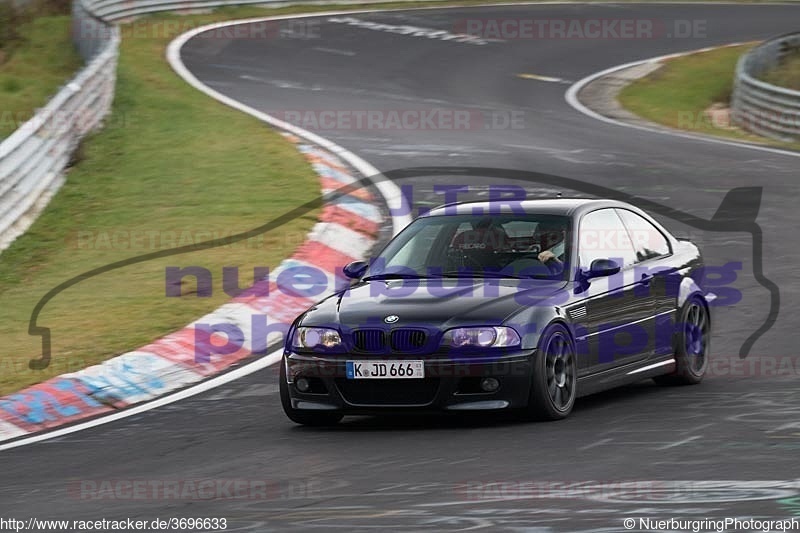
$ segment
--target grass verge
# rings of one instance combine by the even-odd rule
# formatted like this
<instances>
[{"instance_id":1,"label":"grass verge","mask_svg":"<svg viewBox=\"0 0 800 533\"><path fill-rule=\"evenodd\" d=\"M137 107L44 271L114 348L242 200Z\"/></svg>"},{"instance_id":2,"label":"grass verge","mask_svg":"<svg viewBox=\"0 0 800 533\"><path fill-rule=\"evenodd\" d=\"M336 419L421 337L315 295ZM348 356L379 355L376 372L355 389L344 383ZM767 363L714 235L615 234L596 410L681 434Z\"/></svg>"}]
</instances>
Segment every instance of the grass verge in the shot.
<instances>
[{"instance_id":1,"label":"grass verge","mask_svg":"<svg viewBox=\"0 0 800 533\"><path fill-rule=\"evenodd\" d=\"M792 149L800 149L800 143L785 143L764 138L730 126L725 118L715 120L705 112L715 103L728 104L731 96L736 63L739 57L755 44L734 47L718 48L711 51L697 53L668 60L662 67L650 74L633 82L620 92L618 99L622 106L645 119L673 128L698 133Z\"/></svg>"},{"instance_id":2,"label":"grass verge","mask_svg":"<svg viewBox=\"0 0 800 533\"><path fill-rule=\"evenodd\" d=\"M18 35L13 47L9 47L8 54L0 63L0 139L5 138L21 124L29 119L38 107L43 106L58 89L79 70L82 65L81 59L72 45L70 31L70 17L65 15L39 17L24 23L16 29Z\"/></svg>"},{"instance_id":3,"label":"grass verge","mask_svg":"<svg viewBox=\"0 0 800 533\"><path fill-rule=\"evenodd\" d=\"M65 372L77 370L137 347L181 327L230 299L222 290L221 275L223 266L239 266L242 287L252 282L254 266L275 266L301 243L316 219L316 211L286 224L281 229L246 242L139 264L89 279L61 293L45 309L38 323L52 328L53 362L45 371L28 370L28 360L39 356L40 338L27 335L29 316L36 303L47 291L71 277L106 264L145 253L229 235L254 228L320 195L316 175L296 148L261 122L209 99L177 78L163 57L166 45L190 23L199 24L238 14L182 18L179 24L172 15L137 21L136 32L124 32L112 118L104 130L84 142L81 162L69 172L67 182L27 233L0 255L0 324L4 327L0 352L0 393L6 393ZM200 298L193 294L177 298L165 298L165 267L201 266L214 274L213 296Z\"/></svg>"},{"instance_id":4,"label":"grass verge","mask_svg":"<svg viewBox=\"0 0 800 533\"><path fill-rule=\"evenodd\" d=\"M774 85L800 91L800 52L795 52L785 57L781 65L765 73L762 77L763 80Z\"/></svg>"}]
</instances>

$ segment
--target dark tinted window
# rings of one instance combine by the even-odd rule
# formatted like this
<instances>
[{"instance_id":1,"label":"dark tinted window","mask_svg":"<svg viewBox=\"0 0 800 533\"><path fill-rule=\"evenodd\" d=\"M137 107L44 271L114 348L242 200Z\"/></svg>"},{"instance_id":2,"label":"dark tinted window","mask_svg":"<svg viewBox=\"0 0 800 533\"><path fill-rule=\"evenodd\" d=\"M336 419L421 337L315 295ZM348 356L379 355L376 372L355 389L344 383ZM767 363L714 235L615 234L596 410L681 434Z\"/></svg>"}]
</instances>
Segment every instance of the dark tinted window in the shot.
<instances>
[{"instance_id":1,"label":"dark tinted window","mask_svg":"<svg viewBox=\"0 0 800 533\"><path fill-rule=\"evenodd\" d=\"M637 260L641 261L670 254L670 247L668 241L662 233L652 224L647 220L634 212L623 209L616 210L622 219L630 234L636 252Z\"/></svg>"},{"instance_id":2,"label":"dark tinted window","mask_svg":"<svg viewBox=\"0 0 800 533\"><path fill-rule=\"evenodd\" d=\"M495 274L501 271L513 276L530 277L563 278L567 273L566 264L569 260L569 244L571 240L570 218L562 216L530 213L526 214L505 214L478 216L466 214L431 216L417 219L392 240L371 265L367 276L396 272L413 272L419 275L433 277L468 271L478 276ZM550 266L539 261L538 254L546 250L551 251L558 260Z\"/></svg>"}]
</instances>

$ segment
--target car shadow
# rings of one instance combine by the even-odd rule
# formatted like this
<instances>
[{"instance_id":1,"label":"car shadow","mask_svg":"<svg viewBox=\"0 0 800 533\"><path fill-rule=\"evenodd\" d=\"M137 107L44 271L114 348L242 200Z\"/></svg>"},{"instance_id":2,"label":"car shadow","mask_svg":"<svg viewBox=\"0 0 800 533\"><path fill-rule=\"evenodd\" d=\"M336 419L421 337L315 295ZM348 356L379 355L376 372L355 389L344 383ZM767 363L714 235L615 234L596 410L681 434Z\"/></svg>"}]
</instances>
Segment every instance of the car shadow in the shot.
<instances>
[{"instance_id":1,"label":"car shadow","mask_svg":"<svg viewBox=\"0 0 800 533\"><path fill-rule=\"evenodd\" d=\"M599 411L608 410L609 417L617 417L619 413L614 407L624 409L650 398L663 394L670 389L656 385L650 379L644 381L587 396L577 400L570 417L563 421L527 421L514 411L494 411L463 413L410 413L367 416L347 416L340 423L333 426L321 427L295 426L294 431L329 432L379 432L383 431L475 429L535 425L544 426L548 424L579 423L589 415L596 424Z\"/></svg>"}]
</instances>

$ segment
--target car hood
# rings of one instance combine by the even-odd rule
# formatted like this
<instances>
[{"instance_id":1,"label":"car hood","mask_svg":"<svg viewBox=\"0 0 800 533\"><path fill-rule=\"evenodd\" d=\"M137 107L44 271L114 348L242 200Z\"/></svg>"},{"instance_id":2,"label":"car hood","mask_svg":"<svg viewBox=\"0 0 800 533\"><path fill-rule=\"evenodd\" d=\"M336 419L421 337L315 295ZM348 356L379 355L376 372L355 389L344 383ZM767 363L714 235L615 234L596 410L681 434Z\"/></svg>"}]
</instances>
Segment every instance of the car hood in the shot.
<instances>
[{"instance_id":1,"label":"car hood","mask_svg":"<svg viewBox=\"0 0 800 533\"><path fill-rule=\"evenodd\" d=\"M554 296L564 289L568 282L548 280L466 279L438 279L434 280L376 280L360 283L341 293L337 293L311 308L303 318L302 325L342 325L349 328L384 325L386 316L395 315L399 318L391 325L406 326L413 325L442 327L467 324L480 325L498 325L521 309L539 304L552 306L555 302Z\"/></svg>"}]
</instances>

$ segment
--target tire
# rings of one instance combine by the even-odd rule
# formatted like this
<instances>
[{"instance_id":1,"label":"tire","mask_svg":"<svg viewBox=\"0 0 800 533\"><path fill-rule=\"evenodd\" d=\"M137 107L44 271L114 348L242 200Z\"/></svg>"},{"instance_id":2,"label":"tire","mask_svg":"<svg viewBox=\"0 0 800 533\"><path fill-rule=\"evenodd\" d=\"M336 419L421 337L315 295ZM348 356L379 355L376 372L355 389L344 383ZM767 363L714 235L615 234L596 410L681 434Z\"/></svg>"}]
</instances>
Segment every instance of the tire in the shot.
<instances>
[{"instance_id":1,"label":"tire","mask_svg":"<svg viewBox=\"0 0 800 533\"><path fill-rule=\"evenodd\" d=\"M677 346L675 352L676 369L673 373L655 377L654 381L661 385L689 385L701 383L708 366L708 358L710 353L711 327L709 312L705 300L698 296L692 296L682 307L678 324Z\"/></svg>"},{"instance_id":2,"label":"tire","mask_svg":"<svg viewBox=\"0 0 800 533\"><path fill-rule=\"evenodd\" d=\"M574 340L565 326L557 323L549 326L541 336L534 359L528 405L524 417L535 420L557 420L565 418L570 414L575 402L577 391L577 358Z\"/></svg>"},{"instance_id":3,"label":"tire","mask_svg":"<svg viewBox=\"0 0 800 533\"><path fill-rule=\"evenodd\" d=\"M280 396L283 409L287 417L294 422L298 424L310 426L331 426L337 424L344 416L337 412L305 410L300 410L292 408L289 392L289 387L286 378L286 368L283 360L280 361Z\"/></svg>"}]
</instances>

